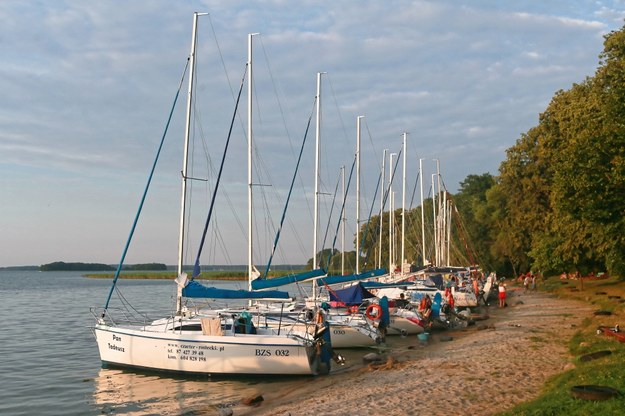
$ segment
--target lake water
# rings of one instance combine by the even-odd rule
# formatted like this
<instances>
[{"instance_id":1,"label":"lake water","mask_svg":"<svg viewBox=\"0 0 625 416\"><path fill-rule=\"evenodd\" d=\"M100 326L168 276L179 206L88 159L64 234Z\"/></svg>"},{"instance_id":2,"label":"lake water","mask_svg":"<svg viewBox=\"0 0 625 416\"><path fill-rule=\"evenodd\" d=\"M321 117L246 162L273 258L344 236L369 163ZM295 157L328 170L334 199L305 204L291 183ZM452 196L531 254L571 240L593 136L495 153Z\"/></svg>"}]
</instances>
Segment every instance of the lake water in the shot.
<instances>
[{"instance_id":1,"label":"lake water","mask_svg":"<svg viewBox=\"0 0 625 416\"><path fill-rule=\"evenodd\" d=\"M102 368L95 340L91 328L96 320L90 313L90 307L103 307L111 285L110 279L92 279L83 277L79 272L0 271L0 372L2 379L0 394L0 415L90 415L113 414L142 415L173 415L188 414L219 415L220 408L231 407L235 415L241 399L297 383L311 382L311 378L283 379L247 379L223 380L173 377L122 370ZM173 282L165 280L119 280L123 293L133 304L166 309L170 306L174 288ZM213 282L217 286L241 288L241 282ZM342 352L347 358L356 357L355 352Z\"/></svg>"}]
</instances>

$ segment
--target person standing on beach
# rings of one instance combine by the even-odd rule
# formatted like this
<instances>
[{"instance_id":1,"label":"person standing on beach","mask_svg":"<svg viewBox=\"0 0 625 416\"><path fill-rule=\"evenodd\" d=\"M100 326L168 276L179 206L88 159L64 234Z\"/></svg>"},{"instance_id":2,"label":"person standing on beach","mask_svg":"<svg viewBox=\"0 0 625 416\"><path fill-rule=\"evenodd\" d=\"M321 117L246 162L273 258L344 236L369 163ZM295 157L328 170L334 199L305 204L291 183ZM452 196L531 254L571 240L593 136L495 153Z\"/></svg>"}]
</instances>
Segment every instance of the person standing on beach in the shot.
<instances>
[{"instance_id":1,"label":"person standing on beach","mask_svg":"<svg viewBox=\"0 0 625 416\"><path fill-rule=\"evenodd\" d=\"M474 276L472 281L473 287L473 289L475 293L476 299L479 299L479 294L480 296L479 290L479 286L478 277L476 276Z\"/></svg>"},{"instance_id":2,"label":"person standing on beach","mask_svg":"<svg viewBox=\"0 0 625 416\"><path fill-rule=\"evenodd\" d=\"M528 272L525 277L524 280L524 292L528 292L531 280L532 280L532 276L530 272Z\"/></svg>"},{"instance_id":3,"label":"person standing on beach","mask_svg":"<svg viewBox=\"0 0 625 416\"><path fill-rule=\"evenodd\" d=\"M536 283L537 278L536 275L532 275L531 277L530 284L530 290L531 292L535 292L536 290Z\"/></svg>"},{"instance_id":4,"label":"person standing on beach","mask_svg":"<svg viewBox=\"0 0 625 416\"><path fill-rule=\"evenodd\" d=\"M505 283L502 283L502 284L498 286L498 290L499 306L500 308L504 308L506 305L506 287Z\"/></svg>"}]
</instances>

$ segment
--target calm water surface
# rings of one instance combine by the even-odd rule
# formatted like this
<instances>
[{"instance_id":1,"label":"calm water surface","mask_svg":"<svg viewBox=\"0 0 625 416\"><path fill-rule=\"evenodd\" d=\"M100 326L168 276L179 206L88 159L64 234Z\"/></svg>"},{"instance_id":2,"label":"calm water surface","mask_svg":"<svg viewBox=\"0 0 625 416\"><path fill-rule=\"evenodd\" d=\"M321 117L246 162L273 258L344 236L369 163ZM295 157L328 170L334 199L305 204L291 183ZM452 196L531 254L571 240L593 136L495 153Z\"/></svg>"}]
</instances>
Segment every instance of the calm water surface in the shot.
<instances>
[{"instance_id":1,"label":"calm water surface","mask_svg":"<svg viewBox=\"0 0 625 416\"><path fill-rule=\"evenodd\" d=\"M139 415L170 415L189 414L218 415L221 408L232 407L236 415L240 399L296 383L311 382L310 378L268 380L262 379L239 379L233 380L191 379L102 368L95 340L91 328L95 321L90 312L91 307L103 307L112 282L107 279L90 279L77 272L54 272L0 271L0 372L2 379L0 394L0 415L85 415L116 414ZM171 281L149 280L122 280L119 284L125 297L145 310L167 310L170 306L174 288ZM240 287L240 283L214 283L216 285ZM349 358L353 352L341 352Z\"/></svg>"}]
</instances>

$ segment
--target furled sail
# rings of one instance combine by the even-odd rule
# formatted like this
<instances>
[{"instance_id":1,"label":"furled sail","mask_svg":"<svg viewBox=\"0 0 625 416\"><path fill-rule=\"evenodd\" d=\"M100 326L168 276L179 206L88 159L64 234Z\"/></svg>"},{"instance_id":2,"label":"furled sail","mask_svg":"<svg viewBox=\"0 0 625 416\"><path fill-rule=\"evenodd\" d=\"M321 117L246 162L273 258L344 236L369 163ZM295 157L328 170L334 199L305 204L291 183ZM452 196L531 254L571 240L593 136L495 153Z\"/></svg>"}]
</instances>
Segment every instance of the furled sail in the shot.
<instances>
[{"instance_id":1,"label":"furled sail","mask_svg":"<svg viewBox=\"0 0 625 416\"><path fill-rule=\"evenodd\" d=\"M201 298L224 299L270 299L291 300L291 298L287 292L279 291L275 290L258 292L253 291L241 290L225 289L213 287L208 287L203 285L198 282L193 280L194 281L188 281L186 285L182 290L182 296L189 298Z\"/></svg>"},{"instance_id":2,"label":"furled sail","mask_svg":"<svg viewBox=\"0 0 625 416\"><path fill-rule=\"evenodd\" d=\"M319 283L325 285L329 285L349 282L363 280L372 278L380 276L386 274L386 269L376 269L364 272L357 274L330 276L320 279Z\"/></svg>"},{"instance_id":3,"label":"furled sail","mask_svg":"<svg viewBox=\"0 0 625 416\"><path fill-rule=\"evenodd\" d=\"M277 287L313 279L322 276L326 274L325 270L321 269L315 269L307 272L291 274L284 276L270 279L258 278L251 282L251 288L255 290L263 290L269 288Z\"/></svg>"}]
</instances>

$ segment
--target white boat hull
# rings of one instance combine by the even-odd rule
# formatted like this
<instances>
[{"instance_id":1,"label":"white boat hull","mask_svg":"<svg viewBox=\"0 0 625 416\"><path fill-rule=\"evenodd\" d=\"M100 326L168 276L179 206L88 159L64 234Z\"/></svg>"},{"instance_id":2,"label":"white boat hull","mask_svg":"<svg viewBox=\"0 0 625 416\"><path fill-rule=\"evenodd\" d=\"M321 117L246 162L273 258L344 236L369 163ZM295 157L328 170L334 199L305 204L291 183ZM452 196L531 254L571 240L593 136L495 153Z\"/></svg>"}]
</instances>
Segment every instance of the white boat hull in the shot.
<instances>
[{"instance_id":1,"label":"white boat hull","mask_svg":"<svg viewBox=\"0 0 625 416\"><path fill-rule=\"evenodd\" d=\"M363 347L376 345L378 343L380 336L379 332L373 327L369 327L366 323L360 324L353 322L349 322L350 317L346 317L345 322L339 322L340 316L333 316L327 321L330 325L330 335L332 347L334 349ZM287 332L291 331L298 332L307 332L312 336L315 329L314 325L299 323L287 323L283 324L282 332ZM274 323L274 331L276 331Z\"/></svg>"},{"instance_id":2,"label":"white boat hull","mask_svg":"<svg viewBox=\"0 0 625 416\"><path fill-rule=\"evenodd\" d=\"M424 332L424 328L418 323L418 319L414 318L406 317L390 314L390 321L388 330L387 335L399 335L403 334L408 335L419 334Z\"/></svg>"},{"instance_id":3,"label":"white boat hull","mask_svg":"<svg viewBox=\"0 0 625 416\"><path fill-rule=\"evenodd\" d=\"M332 348L350 348L357 347L372 346L377 344L376 340L366 333L361 332L356 328L347 324L341 324L331 323L330 326Z\"/></svg>"},{"instance_id":4,"label":"white boat hull","mask_svg":"<svg viewBox=\"0 0 625 416\"><path fill-rule=\"evenodd\" d=\"M315 375L318 360L315 348L311 346L306 346L296 339L282 336L240 334L219 336L190 333L152 332L130 327L114 327L103 324L97 324L94 329L102 363L153 370L211 375L226 374L251 374Z\"/></svg>"}]
</instances>

